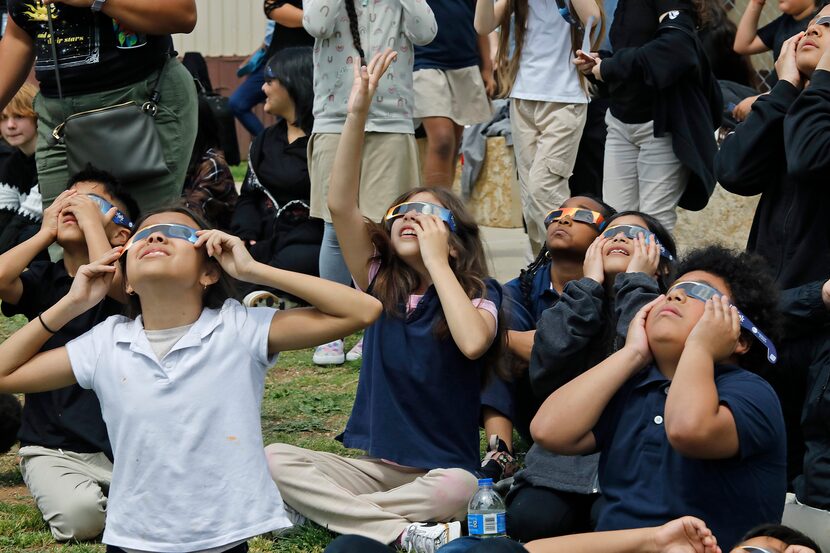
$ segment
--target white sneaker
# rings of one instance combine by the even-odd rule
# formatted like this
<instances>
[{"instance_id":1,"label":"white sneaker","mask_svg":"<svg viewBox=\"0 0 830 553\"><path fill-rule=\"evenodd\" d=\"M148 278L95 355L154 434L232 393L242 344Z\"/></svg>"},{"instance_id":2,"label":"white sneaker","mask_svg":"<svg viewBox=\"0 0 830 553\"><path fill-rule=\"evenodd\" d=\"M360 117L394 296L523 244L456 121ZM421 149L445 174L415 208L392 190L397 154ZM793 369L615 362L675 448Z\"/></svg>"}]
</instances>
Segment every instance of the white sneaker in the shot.
<instances>
[{"instance_id":1,"label":"white sneaker","mask_svg":"<svg viewBox=\"0 0 830 553\"><path fill-rule=\"evenodd\" d=\"M271 536L275 538L288 536L294 533L308 523L308 519L293 508L287 504L283 504L288 519L292 524L292 526L272 531Z\"/></svg>"},{"instance_id":2,"label":"white sneaker","mask_svg":"<svg viewBox=\"0 0 830 553\"><path fill-rule=\"evenodd\" d=\"M435 553L440 547L453 540L461 536L461 523L456 521L447 523L411 523L402 534L401 545L404 550L409 553Z\"/></svg>"},{"instance_id":3,"label":"white sneaker","mask_svg":"<svg viewBox=\"0 0 830 553\"><path fill-rule=\"evenodd\" d=\"M280 298L272 293L264 290L258 290L248 293L243 299L242 303L247 307L270 307L280 309Z\"/></svg>"},{"instance_id":4,"label":"white sneaker","mask_svg":"<svg viewBox=\"0 0 830 553\"><path fill-rule=\"evenodd\" d=\"M339 365L345 363L344 343L343 340L337 340L318 346L315 350L312 360L315 365L325 366L326 365Z\"/></svg>"},{"instance_id":5,"label":"white sneaker","mask_svg":"<svg viewBox=\"0 0 830 553\"><path fill-rule=\"evenodd\" d=\"M356 361L362 359L363 343L363 337L358 342L346 355L346 361Z\"/></svg>"}]
</instances>

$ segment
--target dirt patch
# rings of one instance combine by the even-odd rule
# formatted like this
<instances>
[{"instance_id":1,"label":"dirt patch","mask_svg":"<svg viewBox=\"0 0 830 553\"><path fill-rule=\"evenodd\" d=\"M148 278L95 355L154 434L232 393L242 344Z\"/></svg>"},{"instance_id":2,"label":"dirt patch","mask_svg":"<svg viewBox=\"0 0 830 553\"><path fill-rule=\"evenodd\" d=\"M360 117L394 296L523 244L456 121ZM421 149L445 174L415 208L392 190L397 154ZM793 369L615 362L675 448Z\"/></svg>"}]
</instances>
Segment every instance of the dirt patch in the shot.
<instances>
[{"instance_id":1,"label":"dirt patch","mask_svg":"<svg viewBox=\"0 0 830 553\"><path fill-rule=\"evenodd\" d=\"M22 485L16 485L0 486L0 503L15 504L34 504L32 499L26 486L21 484Z\"/></svg>"}]
</instances>

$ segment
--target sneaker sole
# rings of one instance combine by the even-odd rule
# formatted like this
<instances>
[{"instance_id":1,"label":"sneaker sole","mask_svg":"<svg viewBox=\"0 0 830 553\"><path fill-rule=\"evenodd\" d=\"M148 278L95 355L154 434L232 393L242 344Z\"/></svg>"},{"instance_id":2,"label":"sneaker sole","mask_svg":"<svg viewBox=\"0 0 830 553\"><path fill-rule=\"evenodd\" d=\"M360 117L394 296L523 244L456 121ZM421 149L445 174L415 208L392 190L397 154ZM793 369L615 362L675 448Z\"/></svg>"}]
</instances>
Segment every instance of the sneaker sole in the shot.
<instances>
[{"instance_id":1,"label":"sneaker sole","mask_svg":"<svg viewBox=\"0 0 830 553\"><path fill-rule=\"evenodd\" d=\"M312 360L313 364L320 366L340 365L344 364L346 360L345 355L343 357L338 359L330 357L325 359L321 358L313 357Z\"/></svg>"},{"instance_id":2,"label":"sneaker sole","mask_svg":"<svg viewBox=\"0 0 830 553\"><path fill-rule=\"evenodd\" d=\"M357 361L362 359L362 354L358 355L352 354L351 352L347 354L346 353L345 359L348 361Z\"/></svg>"}]
</instances>

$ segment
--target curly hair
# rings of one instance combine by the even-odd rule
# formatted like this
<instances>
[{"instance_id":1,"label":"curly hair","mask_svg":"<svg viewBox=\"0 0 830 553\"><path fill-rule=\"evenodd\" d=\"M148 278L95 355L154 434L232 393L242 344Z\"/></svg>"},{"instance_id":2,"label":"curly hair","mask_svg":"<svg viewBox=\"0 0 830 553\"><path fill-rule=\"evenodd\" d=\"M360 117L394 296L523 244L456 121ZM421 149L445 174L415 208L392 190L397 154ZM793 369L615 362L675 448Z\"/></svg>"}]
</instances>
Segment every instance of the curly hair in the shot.
<instances>
[{"instance_id":1,"label":"curly hair","mask_svg":"<svg viewBox=\"0 0 830 553\"><path fill-rule=\"evenodd\" d=\"M811 538L799 531L780 524L765 524L752 529L745 534L740 542L744 542L757 537L769 537L779 540L788 546L797 545L811 548L817 553L821 553L821 549Z\"/></svg>"},{"instance_id":2,"label":"curly hair","mask_svg":"<svg viewBox=\"0 0 830 553\"><path fill-rule=\"evenodd\" d=\"M22 409L18 400L13 394L0 394L0 454L8 452L14 445L17 441L17 436L21 423Z\"/></svg>"},{"instance_id":3,"label":"curly hair","mask_svg":"<svg viewBox=\"0 0 830 553\"><path fill-rule=\"evenodd\" d=\"M679 264L677 274L682 275L692 271L704 271L722 278L730 288L730 300L774 342L781 336L780 318L778 310L778 289L765 260L757 254L733 251L720 245L714 245L690 251ZM762 372L768 367L766 353L749 332L743 329L741 333L750 345L750 350L739 358L739 364L744 368L753 372Z\"/></svg>"}]
</instances>

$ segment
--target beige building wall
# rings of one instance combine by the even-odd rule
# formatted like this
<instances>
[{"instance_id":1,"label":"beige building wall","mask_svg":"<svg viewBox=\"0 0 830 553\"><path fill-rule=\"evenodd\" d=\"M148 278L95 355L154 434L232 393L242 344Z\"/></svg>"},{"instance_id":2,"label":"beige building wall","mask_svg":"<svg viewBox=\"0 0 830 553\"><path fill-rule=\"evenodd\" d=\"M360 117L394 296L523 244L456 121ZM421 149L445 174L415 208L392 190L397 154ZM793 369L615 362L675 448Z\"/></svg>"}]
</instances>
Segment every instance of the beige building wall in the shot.
<instances>
[{"instance_id":1,"label":"beige building wall","mask_svg":"<svg viewBox=\"0 0 830 553\"><path fill-rule=\"evenodd\" d=\"M206 57L233 56L247 56L260 46L263 40L266 20L262 10L263 0L197 0L198 20L195 31L188 35L176 35L174 39L176 48L179 53L194 51L200 52Z\"/></svg>"}]
</instances>

